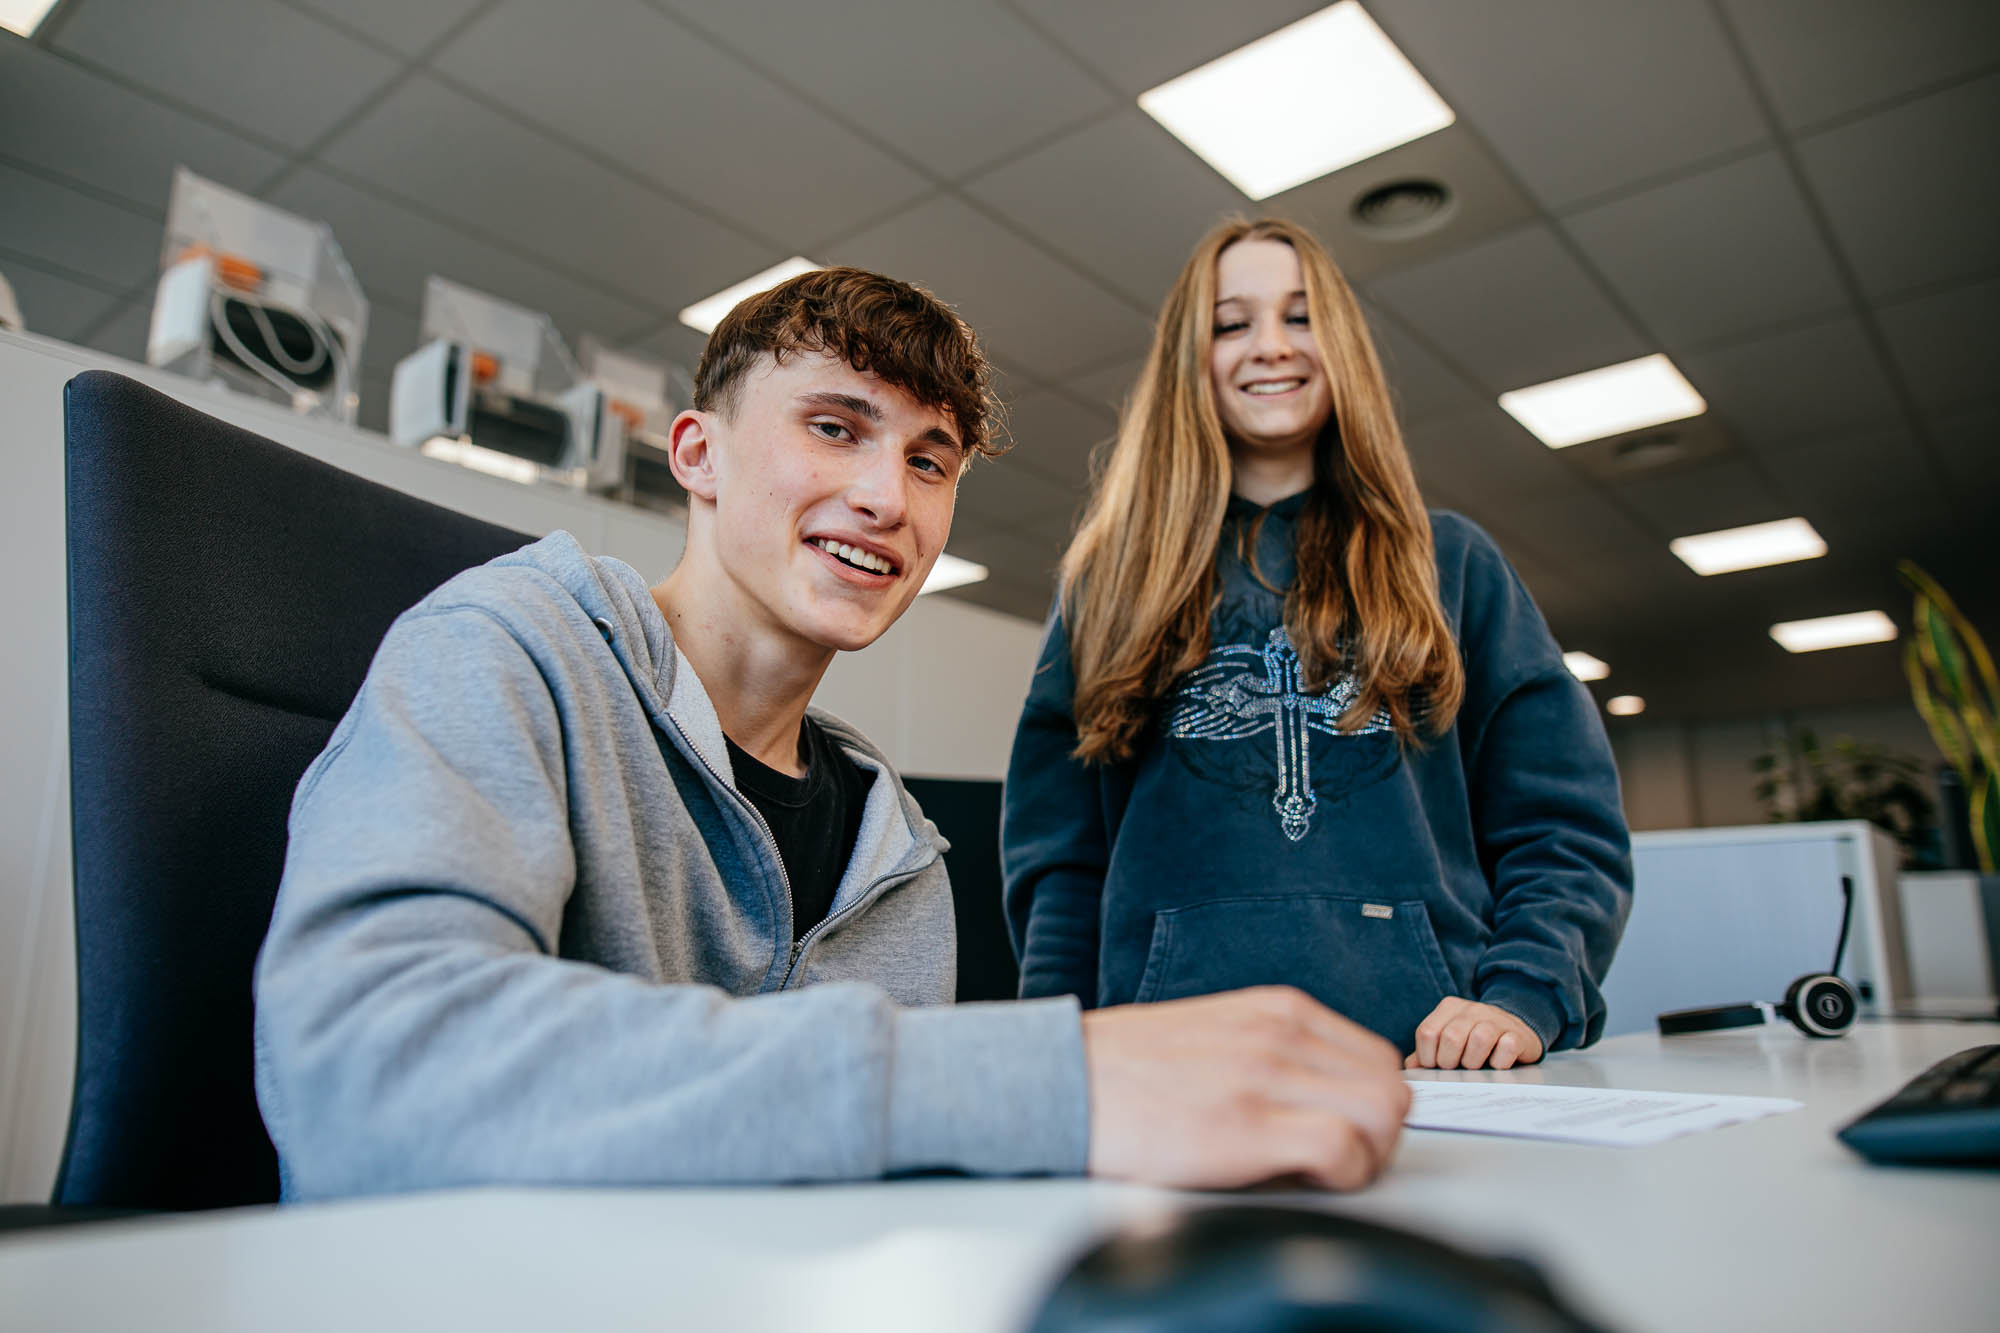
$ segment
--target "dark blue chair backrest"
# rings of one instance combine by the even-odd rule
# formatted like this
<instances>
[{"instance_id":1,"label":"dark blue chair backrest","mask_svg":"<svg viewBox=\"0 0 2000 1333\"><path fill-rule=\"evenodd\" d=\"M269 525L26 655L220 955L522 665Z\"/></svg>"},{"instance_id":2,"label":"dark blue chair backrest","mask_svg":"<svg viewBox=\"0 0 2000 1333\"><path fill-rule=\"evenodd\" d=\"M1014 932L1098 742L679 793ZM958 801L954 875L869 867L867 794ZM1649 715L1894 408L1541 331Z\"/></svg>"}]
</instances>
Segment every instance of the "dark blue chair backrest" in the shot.
<instances>
[{"instance_id":1,"label":"dark blue chair backrest","mask_svg":"<svg viewBox=\"0 0 2000 1333\"><path fill-rule=\"evenodd\" d=\"M70 651L69 711L79 1016L75 1093L55 1203L179 1210L275 1200L277 1163L253 1098L250 976L280 880L291 792L359 688L377 643L395 616L453 574L524 544L529 537L378 486L218 420L119 375L89 371L68 383L65 400Z\"/></svg>"},{"instance_id":2,"label":"dark blue chair backrest","mask_svg":"<svg viewBox=\"0 0 2000 1333\"><path fill-rule=\"evenodd\" d=\"M1018 969L1004 915L999 849L1002 783L994 780L905 777L906 786L952 846L945 858L953 892L958 952L956 999L960 1002L1015 999L1018 991Z\"/></svg>"}]
</instances>

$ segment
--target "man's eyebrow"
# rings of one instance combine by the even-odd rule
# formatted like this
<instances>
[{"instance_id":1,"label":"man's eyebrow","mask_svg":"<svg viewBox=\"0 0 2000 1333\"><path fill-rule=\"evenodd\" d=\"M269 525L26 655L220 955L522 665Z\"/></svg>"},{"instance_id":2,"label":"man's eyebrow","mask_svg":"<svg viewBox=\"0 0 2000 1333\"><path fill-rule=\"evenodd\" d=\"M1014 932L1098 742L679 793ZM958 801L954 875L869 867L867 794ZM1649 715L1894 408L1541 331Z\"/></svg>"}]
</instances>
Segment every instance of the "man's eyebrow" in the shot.
<instances>
[{"instance_id":1,"label":"man's eyebrow","mask_svg":"<svg viewBox=\"0 0 2000 1333\"><path fill-rule=\"evenodd\" d=\"M856 395L827 391L818 391L801 395L798 401L802 407L838 409L852 412L875 424L880 424L884 418L881 410L870 400Z\"/></svg>"},{"instance_id":2,"label":"man's eyebrow","mask_svg":"<svg viewBox=\"0 0 2000 1333\"><path fill-rule=\"evenodd\" d=\"M798 401L802 407L847 410L874 424L881 424L884 418L882 412L873 402L860 396L831 391L817 391L801 395ZM963 454L965 450L961 442L941 427L933 427L923 433L920 438Z\"/></svg>"},{"instance_id":3,"label":"man's eyebrow","mask_svg":"<svg viewBox=\"0 0 2000 1333\"><path fill-rule=\"evenodd\" d=\"M966 452L962 443L941 427L932 427L923 434L921 438L953 450L961 455Z\"/></svg>"}]
</instances>

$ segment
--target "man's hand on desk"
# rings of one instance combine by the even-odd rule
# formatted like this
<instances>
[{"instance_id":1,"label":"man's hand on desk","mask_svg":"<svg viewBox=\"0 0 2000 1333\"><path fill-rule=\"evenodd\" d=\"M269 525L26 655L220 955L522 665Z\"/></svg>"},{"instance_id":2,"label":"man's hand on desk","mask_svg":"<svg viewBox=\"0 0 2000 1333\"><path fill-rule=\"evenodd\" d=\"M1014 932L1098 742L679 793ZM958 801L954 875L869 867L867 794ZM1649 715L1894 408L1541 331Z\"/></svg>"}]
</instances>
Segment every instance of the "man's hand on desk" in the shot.
<instances>
[{"instance_id":1,"label":"man's hand on desk","mask_svg":"<svg viewBox=\"0 0 2000 1333\"><path fill-rule=\"evenodd\" d=\"M1091 1011L1082 1019L1092 1110L1088 1169L1095 1175L1182 1188L1236 1188L1291 1175L1334 1190L1367 1185L1389 1162L1411 1100L1395 1049L1381 1038L1289 987L1264 987L1196 998Z\"/></svg>"},{"instance_id":2,"label":"man's hand on desk","mask_svg":"<svg viewBox=\"0 0 2000 1333\"><path fill-rule=\"evenodd\" d=\"M1445 997L1416 1029L1414 1051L1404 1063L1407 1068L1478 1069L1489 1065L1496 1070L1537 1062L1543 1054L1541 1040L1527 1024L1506 1009L1457 997Z\"/></svg>"}]
</instances>

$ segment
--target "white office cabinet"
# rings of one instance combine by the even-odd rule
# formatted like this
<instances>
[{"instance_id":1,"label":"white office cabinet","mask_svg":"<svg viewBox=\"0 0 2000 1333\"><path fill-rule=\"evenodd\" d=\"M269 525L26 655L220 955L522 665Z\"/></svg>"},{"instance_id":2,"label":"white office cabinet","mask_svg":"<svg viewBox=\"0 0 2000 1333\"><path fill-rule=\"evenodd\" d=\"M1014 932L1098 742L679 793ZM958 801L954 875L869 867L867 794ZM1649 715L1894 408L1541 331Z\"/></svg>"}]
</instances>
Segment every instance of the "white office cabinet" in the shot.
<instances>
[{"instance_id":1,"label":"white office cabinet","mask_svg":"<svg viewBox=\"0 0 2000 1333\"><path fill-rule=\"evenodd\" d=\"M1843 880L1853 887L1852 915L1839 974L1856 987L1865 1014L1908 1000L1910 990L1897 889L1895 845L1885 833L1862 820L1663 831L1633 834L1634 905L1623 940L1604 984L1608 1036L1651 1029L1661 1011L1737 1003L1780 1001L1793 978L1831 970L1843 920Z\"/></svg>"}]
</instances>

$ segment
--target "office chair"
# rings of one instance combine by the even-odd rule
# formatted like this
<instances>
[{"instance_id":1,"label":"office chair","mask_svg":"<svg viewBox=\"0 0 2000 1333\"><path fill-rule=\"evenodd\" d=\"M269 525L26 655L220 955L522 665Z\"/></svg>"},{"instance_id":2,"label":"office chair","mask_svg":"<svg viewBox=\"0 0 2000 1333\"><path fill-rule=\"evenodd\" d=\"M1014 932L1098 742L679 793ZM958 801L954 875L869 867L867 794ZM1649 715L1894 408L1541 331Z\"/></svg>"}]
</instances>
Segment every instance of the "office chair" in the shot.
<instances>
[{"instance_id":1,"label":"office chair","mask_svg":"<svg viewBox=\"0 0 2000 1333\"><path fill-rule=\"evenodd\" d=\"M358 690L377 644L395 616L456 572L522 546L530 537L381 487L208 416L124 377L88 371L66 385L70 755L78 994L78 1047L71 1118L53 1199L58 1208L193 1209L276 1200L277 1164L253 1095L251 972L279 887L292 791Z\"/></svg>"},{"instance_id":2,"label":"office chair","mask_svg":"<svg viewBox=\"0 0 2000 1333\"><path fill-rule=\"evenodd\" d=\"M1011 1000L1018 994L1018 970L1004 914L999 847L1002 787L1000 781L905 777L905 785L952 846L944 857L952 889L957 940L957 1002Z\"/></svg>"}]
</instances>

